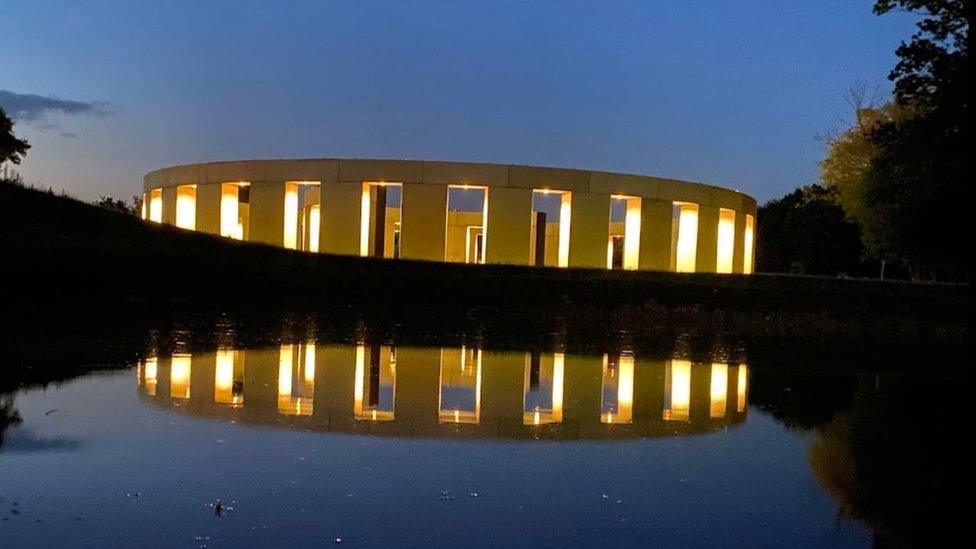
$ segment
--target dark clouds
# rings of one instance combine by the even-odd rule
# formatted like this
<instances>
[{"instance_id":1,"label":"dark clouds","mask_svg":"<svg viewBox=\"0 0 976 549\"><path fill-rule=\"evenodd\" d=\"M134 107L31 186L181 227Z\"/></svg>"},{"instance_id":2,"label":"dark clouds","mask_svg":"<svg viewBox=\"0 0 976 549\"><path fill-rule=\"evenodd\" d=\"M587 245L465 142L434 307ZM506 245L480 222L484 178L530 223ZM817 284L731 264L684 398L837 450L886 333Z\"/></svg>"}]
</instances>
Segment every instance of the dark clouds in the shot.
<instances>
[{"instance_id":1,"label":"dark clouds","mask_svg":"<svg viewBox=\"0 0 976 549\"><path fill-rule=\"evenodd\" d=\"M56 125L45 121L47 115L53 113L68 115L83 115L101 117L109 115L113 112L107 103L98 101L89 102L48 97L35 94L25 94L17 93L6 90L0 90L0 105L14 121L21 122L42 129L57 129Z\"/></svg>"}]
</instances>

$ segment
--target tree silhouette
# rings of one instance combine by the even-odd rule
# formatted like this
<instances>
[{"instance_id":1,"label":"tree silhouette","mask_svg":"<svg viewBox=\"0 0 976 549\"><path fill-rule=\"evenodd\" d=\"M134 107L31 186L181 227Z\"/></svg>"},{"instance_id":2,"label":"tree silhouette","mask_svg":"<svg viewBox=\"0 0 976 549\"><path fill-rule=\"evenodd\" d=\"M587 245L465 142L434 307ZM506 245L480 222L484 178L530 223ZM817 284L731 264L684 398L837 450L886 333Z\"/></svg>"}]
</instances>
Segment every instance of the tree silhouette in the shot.
<instances>
[{"instance_id":1,"label":"tree silhouette","mask_svg":"<svg viewBox=\"0 0 976 549\"><path fill-rule=\"evenodd\" d=\"M7 115L4 109L0 106L0 165L8 161L14 164L19 164L21 160L26 154L27 150L30 148L30 144L24 139L17 138L13 133L13 122Z\"/></svg>"}]
</instances>

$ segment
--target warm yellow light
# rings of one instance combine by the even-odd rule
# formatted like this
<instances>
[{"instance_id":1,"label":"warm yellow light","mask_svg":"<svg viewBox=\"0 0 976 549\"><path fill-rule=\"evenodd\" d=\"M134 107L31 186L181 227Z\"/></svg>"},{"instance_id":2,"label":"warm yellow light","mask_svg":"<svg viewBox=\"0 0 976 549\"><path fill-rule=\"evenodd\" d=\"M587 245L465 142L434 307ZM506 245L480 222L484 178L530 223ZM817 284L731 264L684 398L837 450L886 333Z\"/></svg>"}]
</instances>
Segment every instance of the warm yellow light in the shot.
<instances>
[{"instance_id":1,"label":"warm yellow light","mask_svg":"<svg viewBox=\"0 0 976 549\"><path fill-rule=\"evenodd\" d=\"M722 208L719 213L719 218L717 240L716 273L733 273L733 268L734 247L735 229L735 211Z\"/></svg>"},{"instance_id":2,"label":"warm yellow light","mask_svg":"<svg viewBox=\"0 0 976 549\"><path fill-rule=\"evenodd\" d=\"M177 398L186 399L190 398L191 358L190 354L178 354L172 356L171 363L171 373L170 377L171 387L171 398Z\"/></svg>"},{"instance_id":3,"label":"warm yellow light","mask_svg":"<svg viewBox=\"0 0 976 549\"><path fill-rule=\"evenodd\" d=\"M373 406L364 404L364 399L366 383L366 350L364 345L357 345L356 352L356 362L354 386L354 416L356 420L390 421L395 420L395 411L392 407L396 404L391 402L391 409L383 410ZM390 363L385 376L380 371L380 384L385 380L391 385L395 395L395 353L390 349L389 356Z\"/></svg>"},{"instance_id":4,"label":"warm yellow light","mask_svg":"<svg viewBox=\"0 0 976 549\"><path fill-rule=\"evenodd\" d=\"M316 371L315 366L316 347L314 343L309 343L305 345L304 354L304 382L310 387L314 385Z\"/></svg>"},{"instance_id":5,"label":"warm yellow light","mask_svg":"<svg viewBox=\"0 0 976 549\"><path fill-rule=\"evenodd\" d=\"M725 416L727 403L728 381L728 365L723 363L712 363L711 368L710 391L710 417L715 418L720 418Z\"/></svg>"},{"instance_id":6,"label":"warm yellow light","mask_svg":"<svg viewBox=\"0 0 976 549\"><path fill-rule=\"evenodd\" d=\"M147 196L144 192L142 195L140 215L142 220L147 220L148 216L148 211Z\"/></svg>"},{"instance_id":7,"label":"warm yellow light","mask_svg":"<svg viewBox=\"0 0 976 549\"><path fill-rule=\"evenodd\" d=\"M558 251L558 261L557 265L560 267L567 267L569 262L570 235L571 217L571 204L572 196L570 192L561 192Z\"/></svg>"},{"instance_id":8,"label":"warm yellow light","mask_svg":"<svg viewBox=\"0 0 976 549\"><path fill-rule=\"evenodd\" d=\"M283 246L287 249L297 249L298 239L298 184L291 182L286 182L285 187L283 210Z\"/></svg>"},{"instance_id":9,"label":"warm yellow light","mask_svg":"<svg viewBox=\"0 0 976 549\"><path fill-rule=\"evenodd\" d=\"M676 203L679 209L677 241L676 246L676 261L675 268L676 272L695 272L696 265L698 219L698 205L690 203Z\"/></svg>"},{"instance_id":10,"label":"warm yellow light","mask_svg":"<svg viewBox=\"0 0 976 549\"><path fill-rule=\"evenodd\" d=\"M278 396L292 396L292 368L294 349L294 345L280 345L279 355Z\"/></svg>"},{"instance_id":11,"label":"warm yellow light","mask_svg":"<svg viewBox=\"0 0 976 549\"><path fill-rule=\"evenodd\" d=\"M177 187L176 204L176 226L188 230L195 230L196 214L196 185L182 185Z\"/></svg>"},{"instance_id":12,"label":"warm yellow light","mask_svg":"<svg viewBox=\"0 0 976 549\"><path fill-rule=\"evenodd\" d=\"M737 412L741 413L745 411L747 402L746 398L747 390L748 367L744 364L740 364L737 369Z\"/></svg>"},{"instance_id":13,"label":"warm yellow light","mask_svg":"<svg viewBox=\"0 0 976 549\"><path fill-rule=\"evenodd\" d=\"M149 217L150 221L158 223L162 223L162 188L158 189L151 189L150 194Z\"/></svg>"},{"instance_id":14,"label":"warm yellow light","mask_svg":"<svg viewBox=\"0 0 976 549\"><path fill-rule=\"evenodd\" d=\"M755 219L752 215L747 214L746 217L744 239L743 273L748 274L753 273L754 253L754 241Z\"/></svg>"},{"instance_id":15,"label":"warm yellow light","mask_svg":"<svg viewBox=\"0 0 976 549\"><path fill-rule=\"evenodd\" d=\"M623 354L618 358L616 372L609 368L609 356L604 354L603 365L603 394L605 398L609 391L613 392L613 384L616 384L616 413L614 414L607 403L603 403L602 408L607 409L606 415L601 417L601 422L608 423L626 424L632 421L634 383L634 357L629 354Z\"/></svg>"},{"instance_id":16,"label":"warm yellow light","mask_svg":"<svg viewBox=\"0 0 976 549\"><path fill-rule=\"evenodd\" d=\"M319 250L320 229L321 221L321 214L320 205L316 204L316 205L311 206L309 214L309 239L308 250L316 254Z\"/></svg>"},{"instance_id":17,"label":"warm yellow light","mask_svg":"<svg viewBox=\"0 0 976 549\"><path fill-rule=\"evenodd\" d=\"M671 360L668 365L666 372L666 400L663 416L664 420L687 420L690 415L691 371L691 362L686 360Z\"/></svg>"},{"instance_id":18,"label":"warm yellow light","mask_svg":"<svg viewBox=\"0 0 976 549\"><path fill-rule=\"evenodd\" d=\"M369 183L363 183L362 188L360 220L360 256L365 257L369 255L369 239L370 217L371 206L370 187Z\"/></svg>"},{"instance_id":19,"label":"warm yellow light","mask_svg":"<svg viewBox=\"0 0 976 549\"><path fill-rule=\"evenodd\" d=\"M154 357L150 357L145 360L144 369L145 386L147 394L155 396L158 377L158 358Z\"/></svg>"},{"instance_id":20,"label":"warm yellow light","mask_svg":"<svg viewBox=\"0 0 976 549\"><path fill-rule=\"evenodd\" d=\"M215 383L214 398L215 402L225 404L233 403L234 363L234 351L230 350L218 350L216 353L215 368Z\"/></svg>"},{"instance_id":21,"label":"warm yellow light","mask_svg":"<svg viewBox=\"0 0 976 549\"><path fill-rule=\"evenodd\" d=\"M561 422L563 418L563 403L564 397L563 393L564 387L564 372L565 354L556 352L553 356L553 370L552 393L552 422Z\"/></svg>"},{"instance_id":22,"label":"warm yellow light","mask_svg":"<svg viewBox=\"0 0 976 549\"><path fill-rule=\"evenodd\" d=\"M640 236L641 222L641 208L642 202L641 198L635 197L627 198L627 206L625 218L624 250L623 265L624 270L638 270L639 262Z\"/></svg>"},{"instance_id":23,"label":"warm yellow light","mask_svg":"<svg viewBox=\"0 0 976 549\"><path fill-rule=\"evenodd\" d=\"M243 229L240 222L239 203L239 194L240 188L238 184L234 183L222 183L221 188L220 211L220 235L225 237L232 238L239 240L243 240Z\"/></svg>"}]
</instances>

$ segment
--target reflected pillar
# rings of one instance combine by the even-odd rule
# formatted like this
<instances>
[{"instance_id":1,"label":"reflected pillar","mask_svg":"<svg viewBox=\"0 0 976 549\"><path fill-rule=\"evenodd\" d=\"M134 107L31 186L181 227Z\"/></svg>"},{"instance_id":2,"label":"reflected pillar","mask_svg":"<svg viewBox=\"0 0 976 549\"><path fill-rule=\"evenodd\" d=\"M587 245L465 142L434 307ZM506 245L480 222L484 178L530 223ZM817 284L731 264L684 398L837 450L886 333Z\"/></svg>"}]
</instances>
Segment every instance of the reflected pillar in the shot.
<instances>
[{"instance_id":1,"label":"reflected pillar","mask_svg":"<svg viewBox=\"0 0 976 549\"><path fill-rule=\"evenodd\" d=\"M670 266L673 205L671 201L644 199L642 202L640 252L639 257L639 270L645 270L669 271Z\"/></svg>"},{"instance_id":2,"label":"reflected pillar","mask_svg":"<svg viewBox=\"0 0 976 549\"><path fill-rule=\"evenodd\" d=\"M606 268L607 258L607 244L609 237L609 231L610 195L604 194L573 193L571 204L571 212L569 251L569 267L575 267Z\"/></svg>"},{"instance_id":3,"label":"reflected pillar","mask_svg":"<svg viewBox=\"0 0 976 549\"><path fill-rule=\"evenodd\" d=\"M172 225L176 225L176 213L177 187L162 187L162 223Z\"/></svg>"},{"instance_id":4,"label":"reflected pillar","mask_svg":"<svg viewBox=\"0 0 976 549\"><path fill-rule=\"evenodd\" d=\"M249 241L282 246L284 241L284 221L285 187L284 182L251 182L250 192Z\"/></svg>"},{"instance_id":5,"label":"reflected pillar","mask_svg":"<svg viewBox=\"0 0 976 549\"><path fill-rule=\"evenodd\" d=\"M221 184L201 184L197 186L196 195L196 230L204 233L216 235L220 233L220 216Z\"/></svg>"},{"instance_id":6,"label":"reflected pillar","mask_svg":"<svg viewBox=\"0 0 976 549\"><path fill-rule=\"evenodd\" d=\"M491 424L521 425L523 410L524 372L525 352L483 351L482 364L482 423Z\"/></svg>"},{"instance_id":7,"label":"reflected pillar","mask_svg":"<svg viewBox=\"0 0 976 549\"><path fill-rule=\"evenodd\" d=\"M361 209L362 191L363 184L359 182L323 182L321 192L321 211L320 252L327 253L360 256Z\"/></svg>"},{"instance_id":8,"label":"reflected pillar","mask_svg":"<svg viewBox=\"0 0 976 549\"><path fill-rule=\"evenodd\" d=\"M351 423L354 415L354 403L356 356L356 346L344 345L317 346L316 355L316 382L314 392L316 405L314 413L315 417L326 417L330 415L337 420L345 424Z\"/></svg>"},{"instance_id":9,"label":"reflected pillar","mask_svg":"<svg viewBox=\"0 0 976 549\"><path fill-rule=\"evenodd\" d=\"M402 187L401 210L401 246L400 253L402 258L436 261L445 260L446 232L447 185L436 185L404 183Z\"/></svg>"},{"instance_id":10,"label":"reflected pillar","mask_svg":"<svg viewBox=\"0 0 976 549\"><path fill-rule=\"evenodd\" d=\"M564 407L564 416L567 420L578 424L583 423L598 423L602 400L602 386L603 356L567 355L565 359Z\"/></svg>"},{"instance_id":11,"label":"reflected pillar","mask_svg":"<svg viewBox=\"0 0 976 549\"><path fill-rule=\"evenodd\" d=\"M277 417L278 378L279 368L279 348L275 348L255 350L247 350L245 354L245 392L244 409L248 416L266 417Z\"/></svg>"},{"instance_id":12,"label":"reflected pillar","mask_svg":"<svg viewBox=\"0 0 976 549\"><path fill-rule=\"evenodd\" d=\"M488 202L486 263L526 265L530 263L530 239L533 191L531 189L505 188L500 187L488 189Z\"/></svg>"},{"instance_id":13,"label":"reflected pillar","mask_svg":"<svg viewBox=\"0 0 976 549\"><path fill-rule=\"evenodd\" d=\"M397 348L397 376L394 399L397 420L405 419L417 426L418 430L423 430L426 425L432 426L438 424L437 417L440 388L440 348Z\"/></svg>"},{"instance_id":14,"label":"reflected pillar","mask_svg":"<svg viewBox=\"0 0 976 549\"><path fill-rule=\"evenodd\" d=\"M698 222L697 255L695 272L710 273L716 272L718 243L719 208L714 206L699 205Z\"/></svg>"}]
</instances>

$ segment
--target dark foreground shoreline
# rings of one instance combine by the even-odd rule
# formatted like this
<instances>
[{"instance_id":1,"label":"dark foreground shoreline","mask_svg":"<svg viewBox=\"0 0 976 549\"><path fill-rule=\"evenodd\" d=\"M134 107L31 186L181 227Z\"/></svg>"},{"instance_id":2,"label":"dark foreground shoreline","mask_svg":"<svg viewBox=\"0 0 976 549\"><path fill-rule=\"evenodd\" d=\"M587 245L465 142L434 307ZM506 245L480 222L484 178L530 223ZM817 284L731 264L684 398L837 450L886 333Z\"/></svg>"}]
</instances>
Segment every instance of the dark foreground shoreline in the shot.
<instances>
[{"instance_id":1,"label":"dark foreground shoreline","mask_svg":"<svg viewBox=\"0 0 976 549\"><path fill-rule=\"evenodd\" d=\"M469 265L317 255L234 241L143 222L135 217L31 189L5 185L0 186L0 282L3 293L0 308L7 325L4 346L27 347L19 344L67 327L80 339L87 329L101 334L135 332L224 325L243 335L256 325L250 337L273 339L312 335L329 340L386 340L435 345L474 340L488 347L549 347L563 344L578 352L600 352L614 346L698 355L774 352L787 356L879 361L908 354L969 357L969 286L768 275L742 276Z\"/></svg>"}]
</instances>

